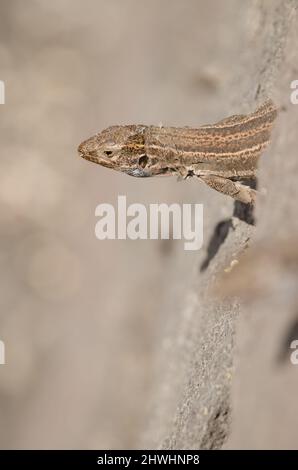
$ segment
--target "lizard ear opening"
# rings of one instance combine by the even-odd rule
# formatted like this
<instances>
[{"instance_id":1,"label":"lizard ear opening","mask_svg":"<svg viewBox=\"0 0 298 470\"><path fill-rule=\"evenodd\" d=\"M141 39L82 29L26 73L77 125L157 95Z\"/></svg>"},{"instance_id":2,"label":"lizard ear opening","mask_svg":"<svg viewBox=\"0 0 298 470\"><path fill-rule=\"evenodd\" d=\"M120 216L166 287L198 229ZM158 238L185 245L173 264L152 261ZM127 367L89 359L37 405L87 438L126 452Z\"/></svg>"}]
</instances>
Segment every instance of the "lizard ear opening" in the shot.
<instances>
[{"instance_id":1,"label":"lizard ear opening","mask_svg":"<svg viewBox=\"0 0 298 470\"><path fill-rule=\"evenodd\" d=\"M148 158L147 155L143 155L139 158L138 162L139 166L142 166L140 167L145 168L148 162Z\"/></svg>"}]
</instances>

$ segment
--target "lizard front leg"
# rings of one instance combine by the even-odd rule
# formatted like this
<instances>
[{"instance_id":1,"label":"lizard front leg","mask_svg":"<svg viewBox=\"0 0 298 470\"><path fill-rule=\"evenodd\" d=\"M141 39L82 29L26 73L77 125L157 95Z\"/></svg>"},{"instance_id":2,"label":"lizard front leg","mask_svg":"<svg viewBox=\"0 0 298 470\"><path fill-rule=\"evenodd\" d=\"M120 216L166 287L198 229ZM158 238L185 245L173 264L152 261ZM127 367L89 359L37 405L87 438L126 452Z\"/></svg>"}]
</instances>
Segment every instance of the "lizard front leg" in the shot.
<instances>
[{"instance_id":1,"label":"lizard front leg","mask_svg":"<svg viewBox=\"0 0 298 470\"><path fill-rule=\"evenodd\" d=\"M255 203L257 191L239 182L235 182L227 178L215 175L207 175L201 176L200 174L199 178L212 188L224 194L228 195L237 200L243 203L248 204L253 204Z\"/></svg>"}]
</instances>

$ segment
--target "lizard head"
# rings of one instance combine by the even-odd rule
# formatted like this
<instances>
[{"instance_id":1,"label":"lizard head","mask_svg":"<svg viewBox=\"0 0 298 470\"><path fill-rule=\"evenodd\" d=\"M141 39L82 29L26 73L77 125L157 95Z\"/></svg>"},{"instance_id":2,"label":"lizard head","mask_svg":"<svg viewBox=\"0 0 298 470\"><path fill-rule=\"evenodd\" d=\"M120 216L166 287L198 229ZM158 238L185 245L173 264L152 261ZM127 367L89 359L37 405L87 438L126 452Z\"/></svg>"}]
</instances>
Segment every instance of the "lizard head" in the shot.
<instances>
[{"instance_id":1,"label":"lizard head","mask_svg":"<svg viewBox=\"0 0 298 470\"><path fill-rule=\"evenodd\" d=\"M129 125L125 126L111 126L80 144L78 150L80 156L88 160L99 164L105 167L126 173L132 176L141 177L151 176L152 174L148 166L148 159L145 153L145 138L144 134L146 129L145 125Z\"/></svg>"}]
</instances>

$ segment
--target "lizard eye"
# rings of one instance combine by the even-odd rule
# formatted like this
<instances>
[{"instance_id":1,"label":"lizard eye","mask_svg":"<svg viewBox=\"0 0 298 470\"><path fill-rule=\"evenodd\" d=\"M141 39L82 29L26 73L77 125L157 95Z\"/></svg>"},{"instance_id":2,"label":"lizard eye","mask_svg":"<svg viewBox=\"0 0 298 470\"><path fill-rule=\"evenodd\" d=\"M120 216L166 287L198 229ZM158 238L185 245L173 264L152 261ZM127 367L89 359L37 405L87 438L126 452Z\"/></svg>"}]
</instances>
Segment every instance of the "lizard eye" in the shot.
<instances>
[{"instance_id":1,"label":"lizard eye","mask_svg":"<svg viewBox=\"0 0 298 470\"><path fill-rule=\"evenodd\" d=\"M138 162L139 166L142 166L140 167L145 168L146 164L147 166L148 161L148 157L145 155L144 155L140 157Z\"/></svg>"},{"instance_id":2,"label":"lizard eye","mask_svg":"<svg viewBox=\"0 0 298 470\"><path fill-rule=\"evenodd\" d=\"M111 156L113 152L110 150L105 150L104 153L106 156Z\"/></svg>"}]
</instances>

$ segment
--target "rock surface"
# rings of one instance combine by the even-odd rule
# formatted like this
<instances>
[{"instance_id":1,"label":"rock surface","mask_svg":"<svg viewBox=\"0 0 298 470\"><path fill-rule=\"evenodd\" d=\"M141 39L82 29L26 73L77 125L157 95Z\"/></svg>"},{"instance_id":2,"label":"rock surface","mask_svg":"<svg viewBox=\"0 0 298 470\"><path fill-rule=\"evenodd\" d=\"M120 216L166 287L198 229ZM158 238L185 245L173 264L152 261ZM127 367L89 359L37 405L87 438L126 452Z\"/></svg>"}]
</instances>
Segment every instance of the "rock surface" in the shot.
<instances>
[{"instance_id":1,"label":"rock surface","mask_svg":"<svg viewBox=\"0 0 298 470\"><path fill-rule=\"evenodd\" d=\"M6 104L2 106L0 182L2 268L0 334L6 349L6 364L0 367L0 448L194 448L297 447L296 428L298 366L291 364L289 343L297 336L296 257L288 264L289 255L282 247L295 245L297 230L297 141L298 107L290 103L290 82L297 78L297 2L293 0L161 1L53 0L49 2L12 0L2 7L0 59L6 88ZM269 149L261 160L260 186L267 188L267 197L258 198L255 227L252 213L194 180L178 184L173 178L141 181L100 168L77 158L76 147L81 141L110 124L135 123L195 126L217 121L230 114L252 111L268 95L283 107ZM102 202L116 203L118 194L125 194L129 203L175 202L204 203L204 246L200 252L186 252L179 241L99 241L94 237L95 207ZM228 296L223 300L214 293L213 285L226 274ZM235 260L239 260L239 269L251 290L233 281ZM273 270L263 292L255 288L255 281ZM253 257L240 262L244 250Z\"/></svg>"}]
</instances>

